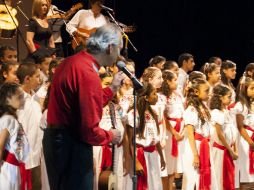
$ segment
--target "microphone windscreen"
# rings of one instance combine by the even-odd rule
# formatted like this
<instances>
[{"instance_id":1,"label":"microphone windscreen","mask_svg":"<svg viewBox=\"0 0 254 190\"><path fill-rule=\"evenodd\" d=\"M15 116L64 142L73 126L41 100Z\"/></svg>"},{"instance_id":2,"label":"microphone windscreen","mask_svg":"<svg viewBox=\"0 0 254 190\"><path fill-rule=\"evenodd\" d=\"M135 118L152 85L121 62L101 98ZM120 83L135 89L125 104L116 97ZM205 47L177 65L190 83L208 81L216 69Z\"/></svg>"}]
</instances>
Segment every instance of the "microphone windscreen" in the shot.
<instances>
[{"instance_id":1,"label":"microphone windscreen","mask_svg":"<svg viewBox=\"0 0 254 190\"><path fill-rule=\"evenodd\" d=\"M124 62L122 61L118 61L116 64L119 69L121 69L125 67L126 66Z\"/></svg>"}]
</instances>

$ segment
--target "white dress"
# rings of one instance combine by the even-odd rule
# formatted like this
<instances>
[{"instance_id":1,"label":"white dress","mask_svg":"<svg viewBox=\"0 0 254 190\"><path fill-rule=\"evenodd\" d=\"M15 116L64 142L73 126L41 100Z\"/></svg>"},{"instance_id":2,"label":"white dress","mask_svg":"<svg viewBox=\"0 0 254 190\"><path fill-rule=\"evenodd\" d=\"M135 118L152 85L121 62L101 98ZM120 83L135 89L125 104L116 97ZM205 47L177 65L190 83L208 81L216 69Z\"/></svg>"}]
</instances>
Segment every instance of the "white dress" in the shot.
<instances>
[{"instance_id":1,"label":"white dress","mask_svg":"<svg viewBox=\"0 0 254 190\"><path fill-rule=\"evenodd\" d=\"M160 166L159 159L159 155L157 151L152 152L148 152L144 151L144 155L146 163L147 171L147 178L148 190L162 190L162 185L160 171L161 171ZM157 130L156 123L151 114L147 111L145 113L145 124L144 135L144 139L142 139L137 136L136 139L136 143L144 147L149 147L153 139L154 139L156 144L160 142L160 137ZM133 122L134 120L133 115L133 110L131 110L128 114L128 119L127 121L128 125L133 126ZM138 126L138 122L137 122L137 126ZM138 120L139 116L137 119Z\"/></svg>"},{"instance_id":2,"label":"white dress","mask_svg":"<svg viewBox=\"0 0 254 190\"><path fill-rule=\"evenodd\" d=\"M161 146L162 147L162 151L164 158L165 161L166 157L165 152L166 138L167 140L166 126L164 120L164 111L166 107L166 102L167 102L166 98L163 94L157 93L158 97L158 101L157 101L156 105L151 106L154 111L155 111L158 116L158 120L160 129L160 135L159 133ZM161 171L161 177L165 177L169 175L168 174L166 168L168 167L165 167L165 169ZM160 157L159 159L159 164L160 162Z\"/></svg>"},{"instance_id":3,"label":"white dress","mask_svg":"<svg viewBox=\"0 0 254 190\"><path fill-rule=\"evenodd\" d=\"M238 150L239 153L238 164L240 175L240 181L241 183L245 183L254 182L254 174L250 174L249 171L249 144L242 138L244 137L240 137L239 145ZM249 110L248 109L245 105L244 107L239 101L235 106L233 111L235 111L235 114L241 114L244 118L243 124L248 126L254 129L254 112ZM249 136L251 137L253 133L252 131L246 130Z\"/></svg>"},{"instance_id":4,"label":"white dress","mask_svg":"<svg viewBox=\"0 0 254 190\"><path fill-rule=\"evenodd\" d=\"M221 125L222 130L225 138L229 146L235 143L236 141L236 135L232 119L228 110L223 110L223 111L216 109L215 109L211 111L211 119L213 126L217 123L217 124ZM215 147L212 147L212 158L214 163L214 167L216 178L216 179L218 190L223 190L223 166L224 150L219 149ZM217 135L216 131L215 129L212 135L211 133L211 139L218 144L223 146Z\"/></svg>"},{"instance_id":5,"label":"white dress","mask_svg":"<svg viewBox=\"0 0 254 190\"><path fill-rule=\"evenodd\" d=\"M114 167L116 171L115 170L115 174L117 177L117 189L123 189L123 146L119 146L115 145L115 163ZM92 189L96 190L98 189L99 175L101 171L102 153L102 147L100 146L93 146L93 157L95 169L94 182L94 188ZM108 105L103 108L103 115L101 120L99 126L105 130L110 130L112 126L109 107ZM116 128L121 131L121 136L123 139L124 130L119 113L117 107L117 105L115 105L115 109L116 121L117 123Z\"/></svg>"},{"instance_id":6,"label":"white dress","mask_svg":"<svg viewBox=\"0 0 254 190\"><path fill-rule=\"evenodd\" d=\"M174 157L171 153L172 149L172 135L167 129L167 137L165 150L166 154L165 158L167 169L168 176L169 175L176 173L182 173L183 171L182 164L182 158L184 150L184 141L182 141L178 142L178 157ZM179 119L183 118L184 108L184 99L181 94L176 91L174 91L171 96L167 98L166 111L168 119L169 118L175 118ZM179 133L183 133L184 123L182 120L181 125L181 127ZM172 127L175 127L176 123L175 121L169 121Z\"/></svg>"},{"instance_id":7,"label":"white dress","mask_svg":"<svg viewBox=\"0 0 254 190\"><path fill-rule=\"evenodd\" d=\"M198 188L199 190L199 180L200 174L199 176L199 171L193 167L193 159L194 159L191 147L187 138L185 142L185 147L183 155L183 177L182 190L194 190L195 185L197 190ZM194 129L195 132L203 136L204 137L209 137L210 135L211 122L207 121L206 121L202 126L201 121L198 117L198 113L194 107L192 106L188 106L188 107L185 111L183 117L186 126L187 125L192 125ZM217 190L216 181L212 159L210 160L211 166L211 190ZM198 153L199 155L200 147L200 141L196 140L195 140Z\"/></svg>"},{"instance_id":8,"label":"white dress","mask_svg":"<svg viewBox=\"0 0 254 190\"><path fill-rule=\"evenodd\" d=\"M9 153L14 154L16 158L19 162L23 162L27 159L29 152L29 146L23 129L16 119L13 116L9 115L5 115L0 118L0 134L2 130L7 129L9 133L9 137L6 142L4 149L8 150ZM0 189L3 190L19 190L21 181L20 178L20 170L18 166L16 166L4 161L2 166L0 166Z\"/></svg>"}]
</instances>

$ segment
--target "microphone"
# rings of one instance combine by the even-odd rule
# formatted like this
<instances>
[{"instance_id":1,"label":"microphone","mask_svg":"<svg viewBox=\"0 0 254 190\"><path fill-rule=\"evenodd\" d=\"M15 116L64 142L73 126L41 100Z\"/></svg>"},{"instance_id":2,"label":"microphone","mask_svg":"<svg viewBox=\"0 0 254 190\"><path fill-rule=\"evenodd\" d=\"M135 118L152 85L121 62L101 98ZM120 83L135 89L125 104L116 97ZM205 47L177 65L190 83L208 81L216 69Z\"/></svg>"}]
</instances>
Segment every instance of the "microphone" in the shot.
<instances>
[{"instance_id":1,"label":"microphone","mask_svg":"<svg viewBox=\"0 0 254 190\"><path fill-rule=\"evenodd\" d=\"M62 14L63 14L67 13L63 11L56 8L52 8L54 9L52 10Z\"/></svg>"},{"instance_id":2,"label":"microphone","mask_svg":"<svg viewBox=\"0 0 254 190\"><path fill-rule=\"evenodd\" d=\"M114 10L110 8L103 5L100 5L101 8L108 11L114 12Z\"/></svg>"},{"instance_id":3,"label":"microphone","mask_svg":"<svg viewBox=\"0 0 254 190\"><path fill-rule=\"evenodd\" d=\"M137 90L143 88L143 84L135 77L135 75L130 72L126 67L125 63L122 61L118 61L116 64L118 68L122 71L132 80L134 88Z\"/></svg>"},{"instance_id":4,"label":"microphone","mask_svg":"<svg viewBox=\"0 0 254 190\"><path fill-rule=\"evenodd\" d=\"M20 1L22 0L19 1L15 4L18 5L24 2Z\"/></svg>"}]
</instances>

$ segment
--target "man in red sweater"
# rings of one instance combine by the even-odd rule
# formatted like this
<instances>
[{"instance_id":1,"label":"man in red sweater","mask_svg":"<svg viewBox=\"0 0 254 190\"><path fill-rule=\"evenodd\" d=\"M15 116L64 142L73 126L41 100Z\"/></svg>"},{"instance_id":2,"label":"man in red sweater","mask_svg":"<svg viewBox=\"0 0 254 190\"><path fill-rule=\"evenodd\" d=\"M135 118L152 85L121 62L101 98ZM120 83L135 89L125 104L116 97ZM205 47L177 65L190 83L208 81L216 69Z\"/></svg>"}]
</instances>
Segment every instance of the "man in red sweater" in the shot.
<instances>
[{"instance_id":1,"label":"man in red sweater","mask_svg":"<svg viewBox=\"0 0 254 190\"><path fill-rule=\"evenodd\" d=\"M97 29L95 33L91 35L87 42L87 51L82 51L75 55L67 58L62 62L55 72L53 81L51 87L48 108L48 113L47 117L48 127L45 131L43 140L44 152L48 175L51 190L68 190L72 189L79 190L92 190L93 182L93 158L92 145L103 145L111 143L118 143L120 140L120 132L114 128L109 131L102 130L99 125L102 115L103 106L110 100L118 89L124 77L122 71L116 74L110 87L102 89L100 80L98 73L100 66L111 66L117 60L122 44L121 33L115 25L108 24Z\"/></svg>"}]
</instances>

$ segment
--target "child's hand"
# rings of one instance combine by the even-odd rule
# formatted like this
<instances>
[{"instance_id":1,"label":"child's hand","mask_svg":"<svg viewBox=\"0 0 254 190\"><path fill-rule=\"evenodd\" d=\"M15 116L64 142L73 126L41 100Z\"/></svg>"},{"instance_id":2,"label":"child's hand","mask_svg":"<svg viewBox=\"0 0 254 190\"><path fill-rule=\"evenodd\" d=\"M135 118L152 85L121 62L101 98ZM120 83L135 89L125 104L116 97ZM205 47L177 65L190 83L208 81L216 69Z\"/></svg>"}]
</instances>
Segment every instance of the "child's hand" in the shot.
<instances>
[{"instance_id":1,"label":"child's hand","mask_svg":"<svg viewBox=\"0 0 254 190\"><path fill-rule=\"evenodd\" d=\"M166 165L164 158L163 157L160 159L161 165L161 171L163 171L165 169Z\"/></svg>"},{"instance_id":2,"label":"child's hand","mask_svg":"<svg viewBox=\"0 0 254 190\"><path fill-rule=\"evenodd\" d=\"M199 169L200 165L199 156L197 155L195 155L193 161L193 165L195 169Z\"/></svg>"},{"instance_id":3,"label":"child's hand","mask_svg":"<svg viewBox=\"0 0 254 190\"><path fill-rule=\"evenodd\" d=\"M254 150L254 142L251 142L249 145L252 150Z\"/></svg>"},{"instance_id":4,"label":"child's hand","mask_svg":"<svg viewBox=\"0 0 254 190\"><path fill-rule=\"evenodd\" d=\"M125 176L128 174L132 174L133 173L132 170L132 159L128 158L130 159L124 159L123 163L124 175Z\"/></svg>"},{"instance_id":5,"label":"child's hand","mask_svg":"<svg viewBox=\"0 0 254 190\"><path fill-rule=\"evenodd\" d=\"M1 168L4 162L3 160L0 160L0 174L1 172Z\"/></svg>"},{"instance_id":6,"label":"child's hand","mask_svg":"<svg viewBox=\"0 0 254 190\"><path fill-rule=\"evenodd\" d=\"M139 175L143 176L144 172L144 170L140 162L138 162L140 161L136 159L136 169L137 175Z\"/></svg>"},{"instance_id":7,"label":"child's hand","mask_svg":"<svg viewBox=\"0 0 254 190\"><path fill-rule=\"evenodd\" d=\"M238 158L238 154L236 153L232 150L229 152L231 157L232 157L233 160L237 160Z\"/></svg>"},{"instance_id":8,"label":"child's hand","mask_svg":"<svg viewBox=\"0 0 254 190\"><path fill-rule=\"evenodd\" d=\"M184 135L180 134L177 132L174 134L175 139L178 141L182 141L184 139Z\"/></svg>"},{"instance_id":9,"label":"child's hand","mask_svg":"<svg viewBox=\"0 0 254 190\"><path fill-rule=\"evenodd\" d=\"M153 146L157 144L156 143L155 138L152 138L152 140L149 146Z\"/></svg>"}]
</instances>

